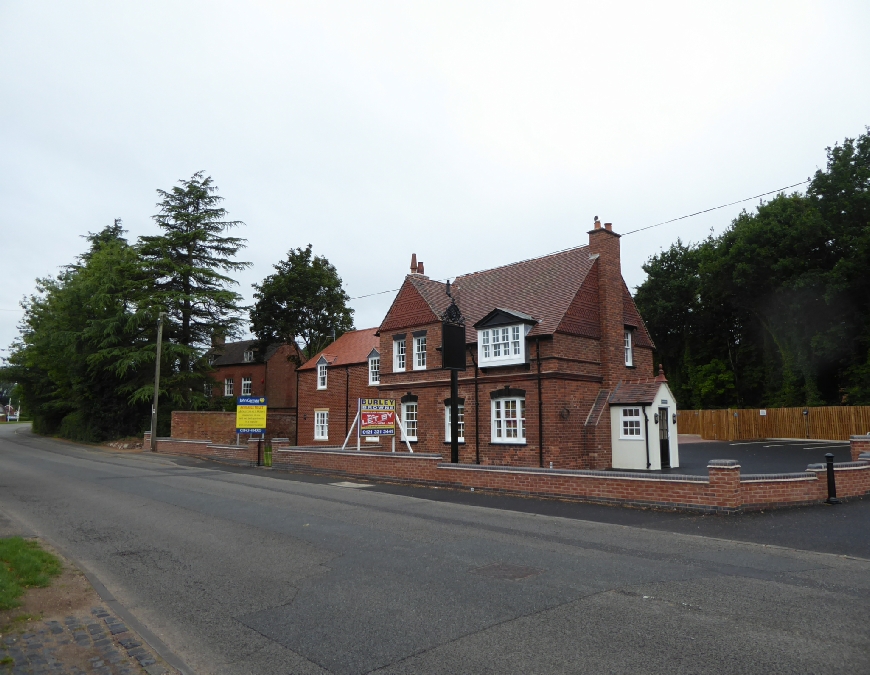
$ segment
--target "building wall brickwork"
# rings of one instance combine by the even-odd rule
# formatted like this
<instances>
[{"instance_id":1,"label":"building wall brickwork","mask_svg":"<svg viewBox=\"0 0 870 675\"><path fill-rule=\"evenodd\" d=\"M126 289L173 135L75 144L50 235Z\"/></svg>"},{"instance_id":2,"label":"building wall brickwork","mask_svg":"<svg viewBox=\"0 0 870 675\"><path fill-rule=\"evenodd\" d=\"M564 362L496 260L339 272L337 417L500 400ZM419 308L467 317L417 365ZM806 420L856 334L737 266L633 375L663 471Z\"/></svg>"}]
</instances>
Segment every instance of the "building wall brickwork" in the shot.
<instances>
[{"instance_id":1,"label":"building wall brickwork","mask_svg":"<svg viewBox=\"0 0 870 675\"><path fill-rule=\"evenodd\" d=\"M299 410L300 414L298 444L307 446L328 445L342 445L357 412L357 398L380 398L378 387L368 385L368 362L355 364L327 367L327 389L317 390L317 369L303 370L299 372ZM329 409L329 438L325 440L315 440L314 435L314 410ZM389 446L389 441L382 441L381 445Z\"/></svg>"},{"instance_id":2,"label":"building wall brickwork","mask_svg":"<svg viewBox=\"0 0 870 675\"><path fill-rule=\"evenodd\" d=\"M214 443L225 444L234 444L236 440L235 412L173 411L171 421L171 433L173 438L184 439L209 440ZM296 413L267 412L267 423L266 438L277 437L295 438L296 428ZM241 433L240 438L241 442L246 442L250 435Z\"/></svg>"}]
</instances>

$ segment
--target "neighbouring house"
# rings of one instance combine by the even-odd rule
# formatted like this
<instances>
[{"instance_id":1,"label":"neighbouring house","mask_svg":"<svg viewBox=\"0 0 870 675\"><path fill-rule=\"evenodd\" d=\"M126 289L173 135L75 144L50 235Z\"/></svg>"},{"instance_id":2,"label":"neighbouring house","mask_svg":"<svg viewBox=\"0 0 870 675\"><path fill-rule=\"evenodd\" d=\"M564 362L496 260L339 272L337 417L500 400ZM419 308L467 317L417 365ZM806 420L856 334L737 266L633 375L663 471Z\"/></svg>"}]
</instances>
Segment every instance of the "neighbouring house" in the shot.
<instances>
[{"instance_id":1,"label":"neighbouring house","mask_svg":"<svg viewBox=\"0 0 870 675\"><path fill-rule=\"evenodd\" d=\"M652 366L654 346L621 274L620 236L596 219L588 245L455 278L450 292L466 322L467 369L459 374L460 463L586 469L630 468L651 470L662 466L661 446L669 449L665 465L678 466L674 401L662 374L657 380ZM379 344L367 343L354 351L353 362L365 373L367 355L377 346L379 397L397 399L397 411L414 451L447 453L449 442L449 373L441 368L440 352L442 319L451 301L445 284L427 277L413 256L411 269L377 332ZM337 344L305 365L307 379L299 379L308 396L317 367L328 373L337 360ZM375 397L375 385L349 390L339 381L339 390L351 400L356 394ZM357 404L347 402L338 428L345 434ZM659 424L635 415L639 408L648 416L659 415ZM328 437L331 444L341 443L343 433ZM301 427L314 434L311 418ZM650 444L650 462L646 458L646 443ZM656 442L660 436L668 439L664 445ZM658 405L669 412L660 415ZM632 423L623 427L623 417Z\"/></svg>"},{"instance_id":2,"label":"neighbouring house","mask_svg":"<svg viewBox=\"0 0 870 675\"><path fill-rule=\"evenodd\" d=\"M270 345L261 355L257 340L247 340L232 342L224 342L218 338L213 341L213 347L206 355L213 369L212 377L215 383L206 385L206 395L231 397L246 396L267 396L269 412L295 413L297 406L297 364L302 361L301 351L295 343Z\"/></svg>"},{"instance_id":3,"label":"neighbouring house","mask_svg":"<svg viewBox=\"0 0 870 675\"><path fill-rule=\"evenodd\" d=\"M326 348L308 360L298 369L299 385L298 446L323 445L333 446L342 444L347 436L357 412L357 402L359 398L379 398L378 386L380 382L380 342L376 327L346 332ZM370 449L380 447L379 439L366 439L366 446ZM383 449L390 449L389 439L383 442Z\"/></svg>"}]
</instances>

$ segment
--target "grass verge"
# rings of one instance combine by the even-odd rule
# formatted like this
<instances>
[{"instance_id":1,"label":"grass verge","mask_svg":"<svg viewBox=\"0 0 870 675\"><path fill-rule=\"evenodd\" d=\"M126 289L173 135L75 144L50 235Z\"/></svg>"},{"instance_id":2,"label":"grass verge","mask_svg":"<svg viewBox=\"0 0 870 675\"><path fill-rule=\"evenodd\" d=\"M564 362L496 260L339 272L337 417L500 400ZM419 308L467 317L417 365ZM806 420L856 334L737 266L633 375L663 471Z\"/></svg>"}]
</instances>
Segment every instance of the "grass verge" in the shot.
<instances>
[{"instance_id":1,"label":"grass verge","mask_svg":"<svg viewBox=\"0 0 870 675\"><path fill-rule=\"evenodd\" d=\"M27 587L48 587L52 578L60 575L62 571L61 562L57 557L41 549L37 542L23 539L19 536L0 540L0 610L8 610L19 606L19 600Z\"/></svg>"}]
</instances>

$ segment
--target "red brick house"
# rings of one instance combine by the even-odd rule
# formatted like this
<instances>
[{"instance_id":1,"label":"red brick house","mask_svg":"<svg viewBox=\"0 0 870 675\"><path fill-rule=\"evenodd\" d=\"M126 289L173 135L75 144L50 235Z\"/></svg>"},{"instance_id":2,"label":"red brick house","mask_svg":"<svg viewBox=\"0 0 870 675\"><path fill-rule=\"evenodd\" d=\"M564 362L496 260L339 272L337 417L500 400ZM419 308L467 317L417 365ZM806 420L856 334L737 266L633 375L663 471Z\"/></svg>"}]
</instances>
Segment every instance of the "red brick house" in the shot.
<instances>
[{"instance_id":1,"label":"red brick house","mask_svg":"<svg viewBox=\"0 0 870 675\"><path fill-rule=\"evenodd\" d=\"M212 374L215 384L205 393L214 396L267 396L270 412L296 412L297 400L297 362L301 360L301 352L296 344L277 344L269 346L261 356L256 339L233 342L216 343L207 355L214 370Z\"/></svg>"},{"instance_id":2,"label":"red brick house","mask_svg":"<svg viewBox=\"0 0 870 675\"><path fill-rule=\"evenodd\" d=\"M451 292L466 322L467 370L459 373L460 435L459 463L601 469L613 467L611 416L619 414L621 405L631 405L630 414L649 404L610 398L629 383L654 383L653 344L621 275L619 235L596 220L588 245L456 278ZM445 284L426 277L412 258L412 267L379 329L379 396L399 400L398 412L414 451L449 454L449 372L441 369L441 321L450 301ZM652 432L646 419L639 436L628 439L649 443ZM361 364L366 348L358 349L357 359ZM676 437L676 425L663 431Z\"/></svg>"},{"instance_id":3,"label":"red brick house","mask_svg":"<svg viewBox=\"0 0 870 675\"><path fill-rule=\"evenodd\" d=\"M349 431L357 412L357 398L379 398L378 388L380 371L379 339L375 328L347 332L326 348L307 361L298 369L299 385L298 446L333 446L342 444ZM369 449L378 448L378 438L365 443ZM389 440L383 443L384 449L389 449Z\"/></svg>"}]
</instances>

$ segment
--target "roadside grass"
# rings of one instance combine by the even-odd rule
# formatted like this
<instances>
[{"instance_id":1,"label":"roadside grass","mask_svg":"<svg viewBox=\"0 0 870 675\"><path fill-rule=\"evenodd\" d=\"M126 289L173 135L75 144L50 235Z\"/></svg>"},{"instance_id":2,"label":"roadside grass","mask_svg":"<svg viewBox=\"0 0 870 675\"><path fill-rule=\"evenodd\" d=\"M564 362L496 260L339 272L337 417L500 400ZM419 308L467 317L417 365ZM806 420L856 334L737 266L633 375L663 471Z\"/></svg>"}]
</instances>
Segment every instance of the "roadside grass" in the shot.
<instances>
[{"instance_id":1,"label":"roadside grass","mask_svg":"<svg viewBox=\"0 0 870 675\"><path fill-rule=\"evenodd\" d=\"M0 610L14 609L20 605L19 599L28 587L48 587L52 578L60 575L62 571L61 562L57 557L41 549L37 542L23 539L19 536L0 540Z\"/></svg>"}]
</instances>

